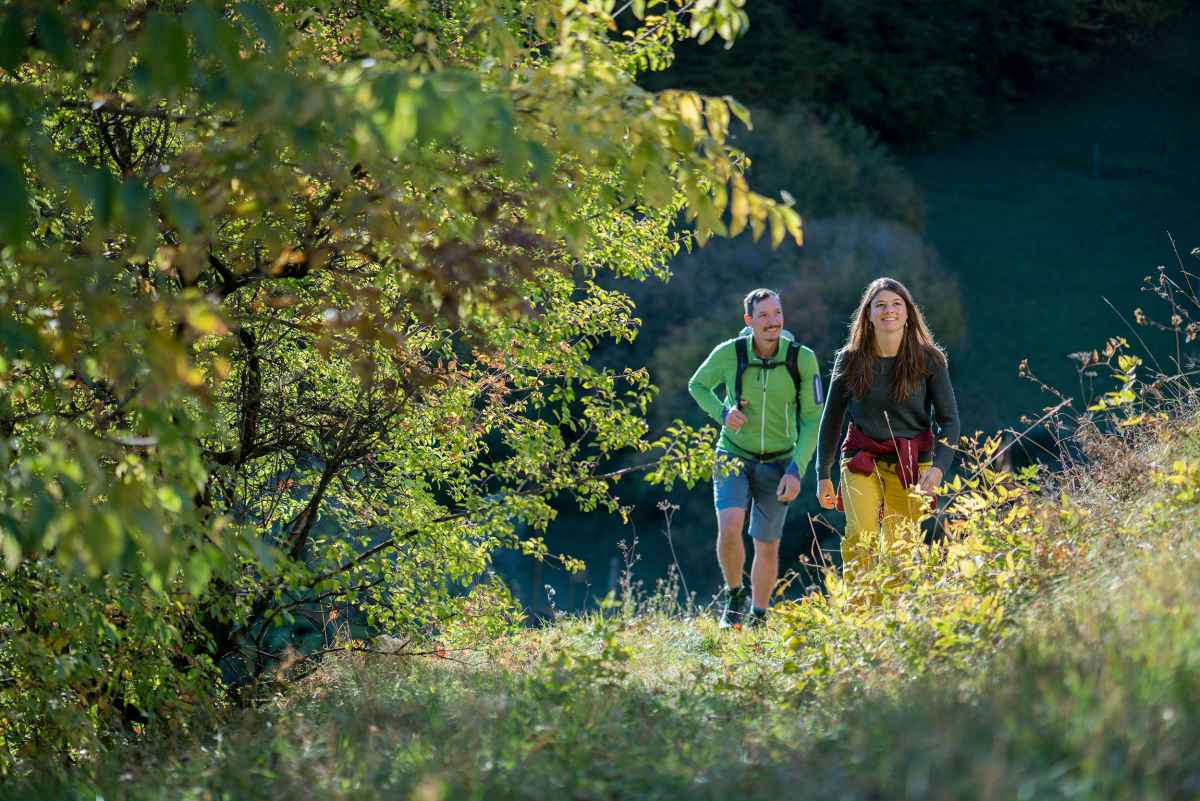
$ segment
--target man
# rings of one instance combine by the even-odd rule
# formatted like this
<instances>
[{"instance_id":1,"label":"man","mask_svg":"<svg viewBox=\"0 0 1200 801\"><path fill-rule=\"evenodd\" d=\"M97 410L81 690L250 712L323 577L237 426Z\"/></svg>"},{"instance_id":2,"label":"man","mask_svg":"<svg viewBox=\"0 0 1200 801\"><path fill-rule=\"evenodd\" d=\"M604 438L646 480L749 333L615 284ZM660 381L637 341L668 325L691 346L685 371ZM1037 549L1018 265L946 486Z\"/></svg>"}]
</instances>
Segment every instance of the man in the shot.
<instances>
[{"instance_id":1,"label":"man","mask_svg":"<svg viewBox=\"0 0 1200 801\"><path fill-rule=\"evenodd\" d=\"M824 398L816 357L812 350L794 343L783 327L783 313L777 292L757 288L744 298L744 319L750 334L719 344L689 380L688 391L705 412L722 424L714 473L714 495L718 524L717 557L725 582L721 627L728 628L744 621L753 626L763 622L778 576L778 552L788 505L800 492L801 478L814 454ZM754 544L750 599L743 586L744 546L742 535L747 508L751 516L749 532ZM724 384L725 400L720 400L714 389ZM746 601L750 601L750 616L746 618Z\"/></svg>"}]
</instances>

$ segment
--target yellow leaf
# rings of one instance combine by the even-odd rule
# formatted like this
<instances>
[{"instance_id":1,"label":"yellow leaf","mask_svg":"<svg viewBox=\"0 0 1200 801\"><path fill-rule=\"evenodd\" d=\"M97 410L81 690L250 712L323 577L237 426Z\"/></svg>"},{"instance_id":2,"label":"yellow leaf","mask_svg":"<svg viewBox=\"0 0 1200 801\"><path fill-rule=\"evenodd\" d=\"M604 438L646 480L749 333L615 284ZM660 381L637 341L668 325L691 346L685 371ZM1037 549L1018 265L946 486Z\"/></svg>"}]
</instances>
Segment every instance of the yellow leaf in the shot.
<instances>
[{"instance_id":1,"label":"yellow leaf","mask_svg":"<svg viewBox=\"0 0 1200 801\"><path fill-rule=\"evenodd\" d=\"M228 328L222 319L211 307L204 305L193 305L188 307L186 314L186 319L189 325L202 334L212 334L220 336L228 333Z\"/></svg>"},{"instance_id":2,"label":"yellow leaf","mask_svg":"<svg viewBox=\"0 0 1200 801\"><path fill-rule=\"evenodd\" d=\"M706 100L706 120L709 134L718 141L724 141L727 135L730 116L728 107L723 100L711 98Z\"/></svg>"},{"instance_id":3,"label":"yellow leaf","mask_svg":"<svg viewBox=\"0 0 1200 801\"><path fill-rule=\"evenodd\" d=\"M678 103L679 117L695 132L700 133L703 129L703 124L699 96L691 91L680 95Z\"/></svg>"},{"instance_id":4,"label":"yellow leaf","mask_svg":"<svg viewBox=\"0 0 1200 801\"><path fill-rule=\"evenodd\" d=\"M752 122L749 110L742 104L729 96L724 97L730 111L746 126L748 130L752 130Z\"/></svg>"},{"instance_id":5,"label":"yellow leaf","mask_svg":"<svg viewBox=\"0 0 1200 801\"><path fill-rule=\"evenodd\" d=\"M730 220L730 227L729 232L730 236L735 236L745 229L750 210L749 203L749 192L745 178L741 175L735 175L731 182L731 201L729 206Z\"/></svg>"},{"instance_id":6,"label":"yellow leaf","mask_svg":"<svg viewBox=\"0 0 1200 801\"><path fill-rule=\"evenodd\" d=\"M1128 373L1141 365L1142 361L1139 357L1131 355L1122 354L1118 356L1118 365L1121 371Z\"/></svg>"},{"instance_id":7,"label":"yellow leaf","mask_svg":"<svg viewBox=\"0 0 1200 801\"><path fill-rule=\"evenodd\" d=\"M176 376L186 384L193 387L202 385L204 380L203 372L198 368L190 364L186 357L181 354L177 357L176 364Z\"/></svg>"},{"instance_id":8,"label":"yellow leaf","mask_svg":"<svg viewBox=\"0 0 1200 801\"><path fill-rule=\"evenodd\" d=\"M777 248L783 241L787 233L786 226L777 208L773 206L768 211L771 228L771 244L773 248Z\"/></svg>"}]
</instances>

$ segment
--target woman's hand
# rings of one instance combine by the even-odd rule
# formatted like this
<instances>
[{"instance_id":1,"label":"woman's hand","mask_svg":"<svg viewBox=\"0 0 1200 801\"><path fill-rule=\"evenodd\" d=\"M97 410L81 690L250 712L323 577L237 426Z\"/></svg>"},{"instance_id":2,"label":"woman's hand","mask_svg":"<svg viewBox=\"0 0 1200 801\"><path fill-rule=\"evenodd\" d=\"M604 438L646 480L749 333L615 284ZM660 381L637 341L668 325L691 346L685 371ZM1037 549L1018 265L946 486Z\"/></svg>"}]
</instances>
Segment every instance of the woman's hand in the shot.
<instances>
[{"instance_id":1,"label":"woman's hand","mask_svg":"<svg viewBox=\"0 0 1200 801\"><path fill-rule=\"evenodd\" d=\"M818 481L817 495L820 506L825 509L830 510L834 509L836 505L836 492L833 483L830 479L822 479Z\"/></svg>"},{"instance_id":2,"label":"woman's hand","mask_svg":"<svg viewBox=\"0 0 1200 801\"><path fill-rule=\"evenodd\" d=\"M922 493L928 495L934 495L941 483L943 476L943 472L939 467L931 466L920 475L919 482L919 488Z\"/></svg>"}]
</instances>

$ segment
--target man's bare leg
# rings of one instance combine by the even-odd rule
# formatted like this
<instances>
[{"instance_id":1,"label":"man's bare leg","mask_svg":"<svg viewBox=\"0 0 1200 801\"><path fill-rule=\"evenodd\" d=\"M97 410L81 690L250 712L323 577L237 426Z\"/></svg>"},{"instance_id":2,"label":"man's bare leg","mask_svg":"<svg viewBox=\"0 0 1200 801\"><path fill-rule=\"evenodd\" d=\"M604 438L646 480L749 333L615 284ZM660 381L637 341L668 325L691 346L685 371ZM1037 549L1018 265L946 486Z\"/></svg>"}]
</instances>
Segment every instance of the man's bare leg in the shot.
<instances>
[{"instance_id":1,"label":"man's bare leg","mask_svg":"<svg viewBox=\"0 0 1200 801\"><path fill-rule=\"evenodd\" d=\"M767 609L778 578L780 540L768 543L754 539L754 556L751 569L752 600L754 608L763 610Z\"/></svg>"},{"instance_id":2,"label":"man's bare leg","mask_svg":"<svg viewBox=\"0 0 1200 801\"><path fill-rule=\"evenodd\" d=\"M731 588L737 588L741 586L746 555L742 535L745 518L745 509L729 508L717 510L718 526L717 557L726 585Z\"/></svg>"}]
</instances>

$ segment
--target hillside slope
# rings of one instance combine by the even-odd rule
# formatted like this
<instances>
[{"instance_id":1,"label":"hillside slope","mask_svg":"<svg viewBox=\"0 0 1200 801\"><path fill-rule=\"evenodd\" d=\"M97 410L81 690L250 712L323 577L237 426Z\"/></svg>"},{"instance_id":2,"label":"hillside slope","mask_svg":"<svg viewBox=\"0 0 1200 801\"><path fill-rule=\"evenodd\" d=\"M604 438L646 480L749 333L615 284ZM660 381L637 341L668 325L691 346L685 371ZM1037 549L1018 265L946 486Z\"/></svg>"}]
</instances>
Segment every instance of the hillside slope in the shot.
<instances>
[{"instance_id":1,"label":"hillside slope","mask_svg":"<svg viewBox=\"0 0 1200 801\"><path fill-rule=\"evenodd\" d=\"M1109 335L1133 336L1104 298L1132 322L1134 308L1154 304L1138 288L1156 264L1176 265L1167 233L1172 233L1184 258L1200 243L1200 162L1192 156L1200 147L1200 67L1194 57L1194 44L1200 36L1200 13L1190 12L1156 32L1152 39L1003 117L990 131L903 161L927 201L927 238L937 249L945 267L957 277L969 326L968 342L951 354L966 429L1006 426L1046 400L1033 386L1016 380L1018 362L1028 357L1035 372L1067 392L1078 392L1078 380L1067 354L1101 347Z\"/></svg>"},{"instance_id":2,"label":"hillside slope","mask_svg":"<svg viewBox=\"0 0 1200 801\"><path fill-rule=\"evenodd\" d=\"M960 497L998 495L964 516L963 540L937 552L913 551L885 577L885 602L871 607L845 591L781 609L766 630L719 633L710 616L679 609L664 595L614 601L603 613L473 644L446 639L432 657L354 656L333 660L257 709L229 715L219 732L119 748L65 775L39 774L0 791L2 797L141 799L476 799L827 798L831 799L1192 798L1200 792L1196 745L1200 739L1200 495L1200 422L1194 412L1117 439L1095 435L1086 444L1093 459L1069 475L1031 477L992 476Z\"/></svg>"}]
</instances>

